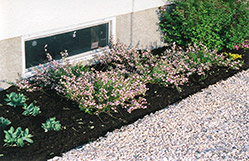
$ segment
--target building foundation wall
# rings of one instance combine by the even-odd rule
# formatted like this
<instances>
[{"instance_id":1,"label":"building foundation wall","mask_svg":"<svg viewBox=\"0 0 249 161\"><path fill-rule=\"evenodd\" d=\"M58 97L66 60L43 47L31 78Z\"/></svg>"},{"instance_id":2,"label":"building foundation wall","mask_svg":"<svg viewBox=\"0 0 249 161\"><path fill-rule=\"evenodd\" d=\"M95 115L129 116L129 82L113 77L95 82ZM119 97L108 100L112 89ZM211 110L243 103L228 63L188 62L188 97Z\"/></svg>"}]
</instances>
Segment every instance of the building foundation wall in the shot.
<instances>
[{"instance_id":1,"label":"building foundation wall","mask_svg":"<svg viewBox=\"0 0 249 161\"><path fill-rule=\"evenodd\" d=\"M18 73L21 74L22 72L22 48L21 44L22 42L21 37L15 37L17 38L13 38L2 40L0 40L0 90L8 87L10 86L6 83L3 82L7 81L16 81L14 80L18 79Z\"/></svg>"},{"instance_id":2,"label":"building foundation wall","mask_svg":"<svg viewBox=\"0 0 249 161\"><path fill-rule=\"evenodd\" d=\"M144 49L147 48L156 48L164 45L164 44L161 38L162 36L159 27L158 8L154 8L145 10L142 11L134 12L127 14L119 16L117 16L116 23L116 29L117 27L116 35L117 39L121 42L132 47L136 47Z\"/></svg>"}]
</instances>

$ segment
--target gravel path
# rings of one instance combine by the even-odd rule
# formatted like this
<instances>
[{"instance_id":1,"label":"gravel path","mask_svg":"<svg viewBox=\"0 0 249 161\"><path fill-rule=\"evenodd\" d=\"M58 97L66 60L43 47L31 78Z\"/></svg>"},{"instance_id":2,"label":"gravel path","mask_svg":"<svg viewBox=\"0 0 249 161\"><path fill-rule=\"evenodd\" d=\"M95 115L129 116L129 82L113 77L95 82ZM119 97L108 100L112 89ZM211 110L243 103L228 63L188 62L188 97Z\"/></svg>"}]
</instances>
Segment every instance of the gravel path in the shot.
<instances>
[{"instance_id":1,"label":"gravel path","mask_svg":"<svg viewBox=\"0 0 249 161\"><path fill-rule=\"evenodd\" d=\"M143 160L143 161L190 160L249 160L249 70L240 73L224 81L218 83L177 103L170 106L166 109L161 110L153 114L148 115L132 124L121 128L112 132L101 138L91 143L85 145L80 148L72 150L62 155L64 157L55 157L49 161L76 161L87 160L106 161L127 160L132 161Z\"/></svg>"}]
</instances>

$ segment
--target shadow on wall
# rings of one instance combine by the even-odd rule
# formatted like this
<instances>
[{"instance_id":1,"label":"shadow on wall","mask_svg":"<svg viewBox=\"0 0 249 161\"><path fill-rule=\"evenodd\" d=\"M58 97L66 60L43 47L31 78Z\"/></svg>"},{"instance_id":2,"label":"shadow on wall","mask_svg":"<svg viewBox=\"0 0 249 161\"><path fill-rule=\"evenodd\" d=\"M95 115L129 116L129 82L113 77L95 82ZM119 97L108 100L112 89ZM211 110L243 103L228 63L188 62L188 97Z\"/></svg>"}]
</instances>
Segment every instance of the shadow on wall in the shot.
<instances>
[{"instance_id":1,"label":"shadow on wall","mask_svg":"<svg viewBox=\"0 0 249 161\"><path fill-rule=\"evenodd\" d=\"M15 83L13 82L8 82L5 80L0 80L0 91L2 91L10 87L12 83L13 84Z\"/></svg>"},{"instance_id":2,"label":"shadow on wall","mask_svg":"<svg viewBox=\"0 0 249 161\"><path fill-rule=\"evenodd\" d=\"M168 45L165 40L165 35L162 31L160 27L160 22L162 21L162 17L160 13L160 9L159 8L155 11L157 16L157 22L155 22L156 28L158 28L153 30L156 30L159 34L160 32L160 40L158 41L152 41L145 44L149 44L145 46L142 45L143 43L139 41L138 42L134 42L135 38L133 38L134 34L134 28L136 24L134 24L136 20L135 16L134 18L134 1L136 0L132 0L132 11L130 15L130 34L129 36L130 40L129 47L136 47L144 49L153 49L158 48L163 46ZM164 5L162 6L167 12L171 13L175 7L175 4L169 0L162 0Z\"/></svg>"},{"instance_id":3,"label":"shadow on wall","mask_svg":"<svg viewBox=\"0 0 249 161\"><path fill-rule=\"evenodd\" d=\"M159 42L155 41L156 42L149 42L149 44L144 47L145 46L141 46L141 49L150 49L151 50L162 47L162 43L160 43L164 41ZM139 48L140 44L140 42L139 40L135 46L137 48ZM163 45L165 45L164 43Z\"/></svg>"},{"instance_id":4,"label":"shadow on wall","mask_svg":"<svg viewBox=\"0 0 249 161\"><path fill-rule=\"evenodd\" d=\"M150 42L150 45L146 46L146 48L148 48L152 50L153 49L159 48L163 46L160 44L157 43L159 42Z\"/></svg>"},{"instance_id":5,"label":"shadow on wall","mask_svg":"<svg viewBox=\"0 0 249 161\"><path fill-rule=\"evenodd\" d=\"M133 37L133 26L134 12L134 1L136 0L132 0L132 10L130 20L131 23L130 28L130 45L129 45L132 49L133 45L132 47ZM138 46L139 42L138 43L136 46Z\"/></svg>"}]
</instances>

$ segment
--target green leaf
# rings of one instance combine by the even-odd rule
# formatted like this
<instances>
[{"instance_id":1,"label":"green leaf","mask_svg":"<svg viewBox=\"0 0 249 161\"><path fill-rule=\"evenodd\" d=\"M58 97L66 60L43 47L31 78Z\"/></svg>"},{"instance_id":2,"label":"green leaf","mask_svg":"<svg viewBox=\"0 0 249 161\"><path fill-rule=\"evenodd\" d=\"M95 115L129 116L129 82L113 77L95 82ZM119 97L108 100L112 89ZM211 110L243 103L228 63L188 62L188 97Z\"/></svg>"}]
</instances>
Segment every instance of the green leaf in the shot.
<instances>
[{"instance_id":1,"label":"green leaf","mask_svg":"<svg viewBox=\"0 0 249 161\"><path fill-rule=\"evenodd\" d=\"M10 140L11 138L10 134L6 131L4 131L6 140Z\"/></svg>"},{"instance_id":2,"label":"green leaf","mask_svg":"<svg viewBox=\"0 0 249 161\"><path fill-rule=\"evenodd\" d=\"M14 131L14 129L12 125L10 129L9 128L9 133L13 133Z\"/></svg>"},{"instance_id":3,"label":"green leaf","mask_svg":"<svg viewBox=\"0 0 249 161\"><path fill-rule=\"evenodd\" d=\"M61 126L62 125L58 122L60 121L55 121L56 119L54 116L53 118L49 118L45 123L42 123L42 127L45 131L46 132L50 130L52 130L59 131Z\"/></svg>"},{"instance_id":4,"label":"green leaf","mask_svg":"<svg viewBox=\"0 0 249 161\"><path fill-rule=\"evenodd\" d=\"M27 127L23 132L21 129L21 127L18 127L15 131L13 127L11 127L8 131L4 131L5 135L5 139L4 140L5 144L3 145L8 146L21 146L21 148L24 144L24 141L28 140L28 142L32 143L31 139L30 139L32 136L33 135L29 134L29 131Z\"/></svg>"},{"instance_id":5,"label":"green leaf","mask_svg":"<svg viewBox=\"0 0 249 161\"><path fill-rule=\"evenodd\" d=\"M30 143L33 143L33 140L29 138L24 138L24 140Z\"/></svg>"},{"instance_id":6,"label":"green leaf","mask_svg":"<svg viewBox=\"0 0 249 161\"><path fill-rule=\"evenodd\" d=\"M23 139L22 138L18 138L17 141L17 145L22 147L23 145Z\"/></svg>"}]
</instances>

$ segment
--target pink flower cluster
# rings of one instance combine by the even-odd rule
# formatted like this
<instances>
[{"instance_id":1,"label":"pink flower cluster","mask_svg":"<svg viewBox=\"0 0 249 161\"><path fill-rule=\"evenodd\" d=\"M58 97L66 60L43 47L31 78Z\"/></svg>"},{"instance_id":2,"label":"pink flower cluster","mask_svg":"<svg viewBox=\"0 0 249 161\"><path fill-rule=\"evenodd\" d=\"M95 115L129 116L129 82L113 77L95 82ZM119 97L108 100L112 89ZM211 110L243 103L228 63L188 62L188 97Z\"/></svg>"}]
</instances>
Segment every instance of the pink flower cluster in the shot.
<instances>
[{"instance_id":1,"label":"pink flower cluster","mask_svg":"<svg viewBox=\"0 0 249 161\"><path fill-rule=\"evenodd\" d=\"M236 45L236 43L233 47L237 50L241 49L239 48L244 49L249 49L249 43L247 39L245 42L240 45Z\"/></svg>"}]
</instances>

